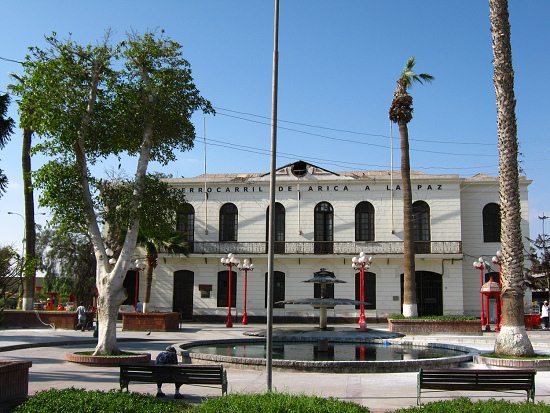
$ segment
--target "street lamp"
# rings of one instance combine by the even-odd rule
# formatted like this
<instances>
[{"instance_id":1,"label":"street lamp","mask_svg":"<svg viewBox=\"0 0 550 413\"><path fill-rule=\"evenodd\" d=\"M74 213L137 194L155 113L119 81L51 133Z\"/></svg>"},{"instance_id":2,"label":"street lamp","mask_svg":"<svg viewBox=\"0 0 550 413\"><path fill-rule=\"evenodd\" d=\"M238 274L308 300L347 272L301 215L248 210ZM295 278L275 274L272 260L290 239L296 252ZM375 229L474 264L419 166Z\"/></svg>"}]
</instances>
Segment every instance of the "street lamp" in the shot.
<instances>
[{"instance_id":1,"label":"street lamp","mask_svg":"<svg viewBox=\"0 0 550 413\"><path fill-rule=\"evenodd\" d=\"M481 323L482 327L486 325L485 322L485 314L484 307L483 296L481 293L481 288L483 285L483 279L484 271L486 267L486 264L483 258L484 257L479 257L479 259L478 260L473 262L473 266L478 269L479 269L480 273L480 288L481 308L480 312L481 311L480 315L481 319Z\"/></svg>"},{"instance_id":2,"label":"street lamp","mask_svg":"<svg viewBox=\"0 0 550 413\"><path fill-rule=\"evenodd\" d=\"M229 267L228 284L228 312L226 324L226 327L229 328L233 327L232 317L231 312L231 308L232 302L231 304L232 282L232 266L240 264L240 260L239 260L231 253L229 253L226 258L222 257L220 261L223 265Z\"/></svg>"},{"instance_id":3,"label":"street lamp","mask_svg":"<svg viewBox=\"0 0 550 413\"><path fill-rule=\"evenodd\" d=\"M352 268L355 270L360 270L360 302L361 300L360 309L360 314L358 323L360 330L366 330L366 324L364 310L364 298L365 293L364 288L364 272L366 267L367 271L370 267L372 261L372 257L367 258L364 252L360 252L359 257L352 257Z\"/></svg>"},{"instance_id":4,"label":"street lamp","mask_svg":"<svg viewBox=\"0 0 550 413\"><path fill-rule=\"evenodd\" d=\"M244 271L244 306L243 313L242 322L243 326L248 324L247 319L247 275L248 271L253 271L254 267L254 265L250 263L249 259L244 259L243 263L242 264L238 263L238 268L240 271Z\"/></svg>"}]
</instances>

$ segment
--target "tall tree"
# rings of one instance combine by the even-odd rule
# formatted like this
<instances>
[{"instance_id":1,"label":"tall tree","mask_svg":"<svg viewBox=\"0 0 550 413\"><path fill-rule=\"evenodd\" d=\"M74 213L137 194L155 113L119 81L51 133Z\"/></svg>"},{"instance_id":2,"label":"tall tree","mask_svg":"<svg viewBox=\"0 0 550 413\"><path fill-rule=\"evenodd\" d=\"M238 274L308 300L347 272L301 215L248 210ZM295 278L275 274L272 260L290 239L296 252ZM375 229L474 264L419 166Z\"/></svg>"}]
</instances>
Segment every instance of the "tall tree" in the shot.
<instances>
[{"instance_id":1,"label":"tall tree","mask_svg":"<svg viewBox=\"0 0 550 413\"><path fill-rule=\"evenodd\" d=\"M32 175L31 152L33 131L31 127L24 126L23 131L22 154L22 164L24 203L25 229L25 248L24 267L23 271L24 275L22 308L25 310L33 310L33 304L36 275L36 266L37 262L36 255L36 227L34 205L34 197L32 181ZM19 84L23 80L16 74L10 74ZM32 112L32 108L25 108L21 105L19 110L27 110Z\"/></svg>"},{"instance_id":2,"label":"tall tree","mask_svg":"<svg viewBox=\"0 0 550 413\"><path fill-rule=\"evenodd\" d=\"M499 183L501 222L502 282L502 326L495 343L496 354L521 356L534 354L533 348L525 330L523 301L525 284L523 270L523 243L521 229L521 215L519 185L517 126L515 113L514 74L513 68L509 17L507 0L489 0L493 55L494 72L493 81L496 95L500 183Z\"/></svg>"},{"instance_id":3,"label":"tall tree","mask_svg":"<svg viewBox=\"0 0 550 413\"><path fill-rule=\"evenodd\" d=\"M0 95L0 149L3 149L9 140L10 136L13 132L14 122L12 118L6 116L8 108L10 102L10 98L8 94ZM0 199L5 192L7 188L8 183L8 179L3 170L0 168Z\"/></svg>"},{"instance_id":4,"label":"tall tree","mask_svg":"<svg viewBox=\"0 0 550 413\"><path fill-rule=\"evenodd\" d=\"M181 46L163 35L149 32L143 35L129 34L125 40L114 47L109 44L108 36L102 44L82 46L70 40L61 41L54 35L48 38L48 49L32 48L24 64L25 72L20 93L22 102L35 110L21 119L23 126L32 127L43 140L37 147L45 153L56 158L56 164L50 163L44 166L52 169L66 164L75 171L78 181L71 193L64 193L69 199L63 199L60 194L51 194L58 199L57 208L65 206L83 209L88 234L93 245L96 262L96 286L98 290L98 312L99 334L95 354L118 354L120 350L116 338L116 322L119 306L125 299L123 282L133 259L140 225L140 213L148 164L152 160L164 164L176 159L175 150L187 150L193 146L195 131L190 117L197 110L212 112L211 104L201 96L193 81L189 64L182 56ZM106 241L96 214L97 196L89 166L111 155L120 156L124 154L137 157L127 231L120 250L112 263L107 251ZM48 174L56 180L55 174Z\"/></svg>"},{"instance_id":5,"label":"tall tree","mask_svg":"<svg viewBox=\"0 0 550 413\"><path fill-rule=\"evenodd\" d=\"M143 302L143 311L148 312L150 308L153 273L157 265L159 251L184 254L188 254L188 246L182 234L176 231L177 212L185 202L185 195L181 189L170 187L167 182L161 179L167 176L160 174L151 174L146 177L140 217L140 226L137 244L145 250L145 264L146 286ZM109 228L115 249L120 249L125 234L125 230L128 226L129 208L133 199L131 181L115 178L99 182L99 188L104 209L104 216Z\"/></svg>"},{"instance_id":6,"label":"tall tree","mask_svg":"<svg viewBox=\"0 0 550 413\"><path fill-rule=\"evenodd\" d=\"M77 302L83 301L88 305L92 304L95 288L96 261L94 255L93 246L86 232L79 231L77 226L68 227L62 224L58 225L50 225L40 230L37 239L37 267L45 276L45 287L50 290L54 290L66 295L75 294Z\"/></svg>"},{"instance_id":7,"label":"tall tree","mask_svg":"<svg viewBox=\"0 0 550 413\"><path fill-rule=\"evenodd\" d=\"M397 85L389 112L389 117L392 122L398 124L400 133L401 153L401 169L403 204L404 252L404 284L403 307L403 315L407 317L418 316L415 276L415 257L413 227L412 194L410 175L410 164L408 130L408 124L413 118L413 98L408 92L414 83L430 82L435 78L427 73L418 74L414 72L415 58L411 57L407 61L406 65L397 81Z\"/></svg>"}]
</instances>

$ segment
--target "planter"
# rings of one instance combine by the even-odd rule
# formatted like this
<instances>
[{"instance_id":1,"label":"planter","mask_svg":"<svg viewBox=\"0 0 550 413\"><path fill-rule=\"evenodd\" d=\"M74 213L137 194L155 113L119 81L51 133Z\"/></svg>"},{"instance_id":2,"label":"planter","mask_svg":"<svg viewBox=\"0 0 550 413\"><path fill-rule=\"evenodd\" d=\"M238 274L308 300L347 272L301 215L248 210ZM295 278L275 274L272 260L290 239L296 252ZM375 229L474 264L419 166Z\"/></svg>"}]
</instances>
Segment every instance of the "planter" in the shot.
<instances>
[{"instance_id":1,"label":"planter","mask_svg":"<svg viewBox=\"0 0 550 413\"><path fill-rule=\"evenodd\" d=\"M388 323L389 331L398 333L411 334L441 334L464 335L481 335L483 334L479 320L440 320L406 319L394 319L388 318Z\"/></svg>"},{"instance_id":2,"label":"planter","mask_svg":"<svg viewBox=\"0 0 550 413\"><path fill-rule=\"evenodd\" d=\"M505 359L490 357L486 357L482 355L477 355L473 357L473 362L477 364L484 364L492 366L505 367L524 369L546 370L550 370L550 359L545 358L543 359Z\"/></svg>"},{"instance_id":3,"label":"planter","mask_svg":"<svg viewBox=\"0 0 550 413\"><path fill-rule=\"evenodd\" d=\"M73 311L31 311L9 310L4 310L4 314L3 327L14 328L32 328L49 327L52 325L57 329L74 329L76 325L76 313Z\"/></svg>"},{"instance_id":4,"label":"planter","mask_svg":"<svg viewBox=\"0 0 550 413\"><path fill-rule=\"evenodd\" d=\"M129 364L148 364L151 360L151 355L148 353L132 355L118 356L101 356L85 355L74 353L68 353L64 356L67 361L86 365L103 366L117 366Z\"/></svg>"},{"instance_id":5,"label":"planter","mask_svg":"<svg viewBox=\"0 0 550 413\"><path fill-rule=\"evenodd\" d=\"M32 365L32 362L28 361L22 361L0 360L0 412L3 406L12 406L22 402L28 397L28 373L29 369Z\"/></svg>"},{"instance_id":6,"label":"planter","mask_svg":"<svg viewBox=\"0 0 550 413\"><path fill-rule=\"evenodd\" d=\"M179 324L180 314L177 312L168 312L166 313L122 313L123 325L122 327L123 331L179 331Z\"/></svg>"}]
</instances>

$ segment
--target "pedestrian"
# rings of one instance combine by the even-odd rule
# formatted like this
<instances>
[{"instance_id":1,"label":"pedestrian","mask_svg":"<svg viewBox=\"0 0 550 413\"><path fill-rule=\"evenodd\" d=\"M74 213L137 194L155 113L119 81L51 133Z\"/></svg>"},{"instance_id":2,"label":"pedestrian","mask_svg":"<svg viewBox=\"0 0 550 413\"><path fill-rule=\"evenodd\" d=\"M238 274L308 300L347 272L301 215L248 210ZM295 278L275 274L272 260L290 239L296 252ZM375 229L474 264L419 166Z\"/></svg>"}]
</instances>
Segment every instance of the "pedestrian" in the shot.
<instances>
[{"instance_id":1,"label":"pedestrian","mask_svg":"<svg viewBox=\"0 0 550 413\"><path fill-rule=\"evenodd\" d=\"M85 331L86 323L86 308L84 307L84 303L81 301L79 305L76 310L77 318L77 324L75 329L77 329L81 328L81 331Z\"/></svg>"},{"instance_id":2,"label":"pedestrian","mask_svg":"<svg viewBox=\"0 0 550 413\"><path fill-rule=\"evenodd\" d=\"M172 346L168 346L166 350L158 354L156 358L156 364L163 365L178 364L176 349ZM183 383L175 383L175 392L174 399L182 399L183 395L180 394L179 390L182 384ZM157 392L156 397L159 398L166 396L162 391L162 382L157 382Z\"/></svg>"},{"instance_id":3,"label":"pedestrian","mask_svg":"<svg viewBox=\"0 0 550 413\"><path fill-rule=\"evenodd\" d=\"M543 322L544 326L543 329L547 330L549 327L549 306L548 301L544 301L544 302L541 308L541 318Z\"/></svg>"}]
</instances>

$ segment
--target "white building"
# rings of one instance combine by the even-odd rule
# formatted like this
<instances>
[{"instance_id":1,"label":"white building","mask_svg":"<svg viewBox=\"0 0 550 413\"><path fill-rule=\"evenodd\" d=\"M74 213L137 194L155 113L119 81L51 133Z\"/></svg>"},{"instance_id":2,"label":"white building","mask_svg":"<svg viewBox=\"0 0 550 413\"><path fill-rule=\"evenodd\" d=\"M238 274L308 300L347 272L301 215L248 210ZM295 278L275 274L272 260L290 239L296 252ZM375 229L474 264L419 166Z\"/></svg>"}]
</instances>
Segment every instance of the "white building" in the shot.
<instances>
[{"instance_id":1,"label":"white building","mask_svg":"<svg viewBox=\"0 0 550 413\"><path fill-rule=\"evenodd\" d=\"M318 293L312 284L302 282L323 267L348 283L334 285L334 298L359 298L359 277L351 267L351 259L362 251L374 258L366 278L366 317L377 318L401 312L403 260L403 218L400 174L383 171L332 172L317 166L300 161L277 169L275 271L274 301L311 297ZM230 251L242 260L248 257L255 265L254 271L248 273L247 310L249 320L266 315L267 221L269 198L269 174L220 174L170 180L171 184L184 189L188 202L179 214L179 229L185 233L192 247L191 255L161 254L154 276L151 306L161 311L180 311L187 320L227 316L228 268L219 263ZM413 172L411 176L415 217L417 296L420 314L480 314L479 273L471 263L481 255L489 260L499 248L500 233L498 179L480 174L466 179L453 174L436 175ZM287 304L274 309L274 318L310 317L318 313L309 306ZM244 303L243 274L234 268L232 293L233 313L241 316ZM520 182L523 233L528 235L528 179L522 178ZM349 305L329 309L329 317L357 318L359 310ZM138 294L143 302L146 281L141 276Z\"/></svg>"}]
</instances>

